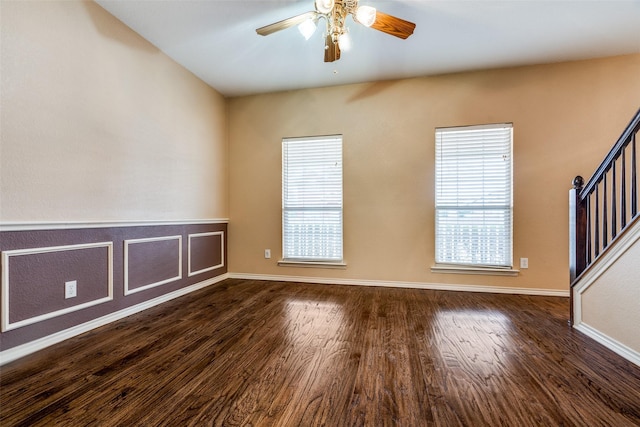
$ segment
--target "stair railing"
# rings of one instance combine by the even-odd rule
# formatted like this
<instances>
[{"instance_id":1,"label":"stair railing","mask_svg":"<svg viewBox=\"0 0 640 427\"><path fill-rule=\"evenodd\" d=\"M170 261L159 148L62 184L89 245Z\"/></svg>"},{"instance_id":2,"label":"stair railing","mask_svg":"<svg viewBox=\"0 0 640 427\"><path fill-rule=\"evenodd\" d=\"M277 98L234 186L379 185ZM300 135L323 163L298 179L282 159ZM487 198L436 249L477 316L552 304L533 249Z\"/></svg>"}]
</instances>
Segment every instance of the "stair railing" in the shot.
<instances>
[{"instance_id":1,"label":"stair railing","mask_svg":"<svg viewBox=\"0 0 640 427\"><path fill-rule=\"evenodd\" d=\"M638 176L637 172L638 158L636 139L640 128L640 108L614 146L586 184L580 175L573 180L573 187L570 191L570 280L572 285L603 253L639 216L638 205Z\"/></svg>"}]
</instances>

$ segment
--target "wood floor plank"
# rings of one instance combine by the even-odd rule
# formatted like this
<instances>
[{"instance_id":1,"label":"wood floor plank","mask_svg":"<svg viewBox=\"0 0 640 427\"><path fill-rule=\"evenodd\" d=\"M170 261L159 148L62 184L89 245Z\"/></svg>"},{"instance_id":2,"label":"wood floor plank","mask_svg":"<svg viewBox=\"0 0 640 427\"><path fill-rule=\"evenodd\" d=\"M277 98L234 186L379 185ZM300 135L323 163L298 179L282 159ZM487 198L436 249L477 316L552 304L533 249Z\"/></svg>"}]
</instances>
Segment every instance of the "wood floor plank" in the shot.
<instances>
[{"instance_id":1,"label":"wood floor plank","mask_svg":"<svg viewBox=\"0 0 640 427\"><path fill-rule=\"evenodd\" d=\"M568 326L568 300L564 298L348 286L335 286L244 280L228 280L105 326L9 364L0 369L0 426L96 425L193 426L483 426L640 426L640 369Z\"/></svg>"}]
</instances>

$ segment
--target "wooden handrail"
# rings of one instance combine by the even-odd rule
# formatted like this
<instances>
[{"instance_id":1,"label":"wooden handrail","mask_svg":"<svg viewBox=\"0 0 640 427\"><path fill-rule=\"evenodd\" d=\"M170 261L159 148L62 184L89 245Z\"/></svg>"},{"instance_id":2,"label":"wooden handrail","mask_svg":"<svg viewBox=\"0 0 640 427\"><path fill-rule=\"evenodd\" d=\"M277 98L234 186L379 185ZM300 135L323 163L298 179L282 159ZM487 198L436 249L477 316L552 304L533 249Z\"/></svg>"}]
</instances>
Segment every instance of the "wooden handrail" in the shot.
<instances>
[{"instance_id":1,"label":"wooden handrail","mask_svg":"<svg viewBox=\"0 0 640 427\"><path fill-rule=\"evenodd\" d=\"M628 143L632 135L635 135L640 129L640 108L631 121L607 155L583 188L580 196L584 199L585 195L591 193L595 187L602 178L606 172L611 166L613 162L620 154L622 150Z\"/></svg>"},{"instance_id":2,"label":"wooden handrail","mask_svg":"<svg viewBox=\"0 0 640 427\"><path fill-rule=\"evenodd\" d=\"M637 142L637 135L640 131L640 108L636 113L617 141L586 184L581 176L577 176L573 181L573 187L570 191L570 280L573 287L577 280L602 254L619 236L639 215L638 205Z\"/></svg>"}]
</instances>

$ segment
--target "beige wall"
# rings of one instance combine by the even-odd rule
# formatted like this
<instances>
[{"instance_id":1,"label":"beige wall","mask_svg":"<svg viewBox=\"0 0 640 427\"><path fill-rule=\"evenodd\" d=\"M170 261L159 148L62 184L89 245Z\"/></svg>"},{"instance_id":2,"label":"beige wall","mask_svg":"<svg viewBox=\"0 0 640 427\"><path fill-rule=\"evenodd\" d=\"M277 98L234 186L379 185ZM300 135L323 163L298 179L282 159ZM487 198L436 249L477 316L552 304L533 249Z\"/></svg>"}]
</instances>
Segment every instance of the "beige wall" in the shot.
<instances>
[{"instance_id":1,"label":"beige wall","mask_svg":"<svg viewBox=\"0 0 640 427\"><path fill-rule=\"evenodd\" d=\"M568 190L576 173L588 178L640 106L640 54L607 59L506 69L243 97L229 100L230 164L230 271L240 273L428 283L481 285L568 291ZM431 274L434 257L434 128L498 122L514 122L514 260L529 257L529 267L516 277ZM344 134L344 245L347 270L277 267L277 260L281 254L281 138L286 137L331 134ZM273 249L274 258L267 260L262 256L265 248Z\"/></svg>"},{"instance_id":2,"label":"beige wall","mask_svg":"<svg viewBox=\"0 0 640 427\"><path fill-rule=\"evenodd\" d=\"M1 5L0 168L0 222L27 221L166 220L228 218L227 130L226 101L222 96L173 61L93 2L65 1L1 1Z\"/></svg>"},{"instance_id":3,"label":"beige wall","mask_svg":"<svg viewBox=\"0 0 640 427\"><path fill-rule=\"evenodd\" d=\"M606 266L604 271L594 280L590 282L588 288L579 295L581 306L581 321L603 334L630 348L640 356L640 334L637 329L640 324L640 295L638 263L640 259L640 224L636 224L624 237L633 243L617 258L616 262Z\"/></svg>"},{"instance_id":4,"label":"beige wall","mask_svg":"<svg viewBox=\"0 0 640 427\"><path fill-rule=\"evenodd\" d=\"M2 2L1 8L0 163L0 221L180 220L231 217L229 251L230 271L239 273L483 285L567 290L567 191L575 174L589 175L636 111L640 97L640 55L599 60L499 70L261 95L227 100L153 47L93 2ZM514 260L528 256L530 267L515 278L433 274L433 128L495 122L514 122ZM347 270L303 269L275 265L281 252L280 179L282 137L343 133L344 137L345 255ZM262 258L265 247L273 250L272 260Z\"/></svg>"}]
</instances>

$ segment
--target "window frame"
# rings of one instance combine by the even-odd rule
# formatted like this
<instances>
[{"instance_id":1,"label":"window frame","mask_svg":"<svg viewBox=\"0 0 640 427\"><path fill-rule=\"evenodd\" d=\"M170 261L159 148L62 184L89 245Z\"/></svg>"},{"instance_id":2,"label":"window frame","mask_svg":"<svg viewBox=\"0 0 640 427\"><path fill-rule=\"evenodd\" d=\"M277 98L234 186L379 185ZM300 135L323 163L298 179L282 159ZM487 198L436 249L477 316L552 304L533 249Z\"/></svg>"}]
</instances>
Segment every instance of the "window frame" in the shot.
<instances>
[{"instance_id":1,"label":"window frame","mask_svg":"<svg viewBox=\"0 0 640 427\"><path fill-rule=\"evenodd\" d=\"M434 133L435 137L434 188L434 257L435 265L431 268L432 272L447 273L486 274L498 274L515 275L518 271L513 269L513 183L513 123L496 123L491 124L436 128ZM508 193L501 193L502 199L509 200L503 205L492 205L486 202L488 192L481 194L482 203L466 205L458 200L457 204L447 205L440 202L443 184L442 157L442 150L443 137L447 132L482 131L508 131L508 144L507 151L502 153L508 155L509 164L506 168L505 180L498 182L508 188ZM447 257L442 255L443 250L440 232L439 211L452 210L481 212L484 219L485 212L491 211L498 212L498 217L500 210L508 215L508 233L501 233L508 246L497 259L504 259L506 262L476 262L469 259ZM462 150L458 147L454 148L456 152L451 158L455 158L456 162L473 148L477 151L478 147L468 146ZM455 191L448 192L449 198L458 199L457 195L451 195L460 191L456 183ZM483 146L479 152L479 156L486 156L487 150ZM464 177L459 180L460 174L455 174L455 182L464 181ZM488 241L488 237L475 239L477 242ZM476 163L480 165L487 165L487 160ZM476 224L482 228L482 221L478 220ZM460 224L456 222L454 226L460 228ZM465 241L464 236L459 242ZM475 137L465 141L475 140ZM465 140L461 136L460 141ZM447 143L454 144L448 140ZM451 134L446 136L451 138Z\"/></svg>"},{"instance_id":2,"label":"window frame","mask_svg":"<svg viewBox=\"0 0 640 427\"><path fill-rule=\"evenodd\" d=\"M282 236L282 256L277 264L283 266L292 266L336 268L342 268L346 267L344 260L344 202L343 135L331 135L304 137L288 137L282 139ZM316 144L316 149L322 147L322 143L328 143L328 148L332 144L338 145L338 152L331 152L327 158L319 158L317 166L331 158L335 159L337 154L340 169L338 175L330 174L330 178L334 179L339 178L339 201L335 193L335 181L327 187L320 186L322 192L334 190L332 194L322 193L322 202L317 202L317 197L310 200L298 197L288 197L291 192L295 191L288 179L291 162L289 151L293 144L306 144ZM294 236L288 235L290 228L287 219L290 213L298 213L304 215L303 212L309 212L319 214L324 222L324 214L332 212L339 212L338 233L334 234L328 234L329 238L339 236L339 244L325 246L330 251L337 251L339 257L315 257L305 256L301 252L292 253L288 241L292 240ZM313 234L305 234L313 238L318 236ZM329 217L329 227L331 227L331 218ZM325 202L325 195L330 202ZM300 184L304 187L308 182ZM318 196L319 192L311 195ZM332 227L335 231L335 222ZM309 190L310 186L303 189Z\"/></svg>"}]
</instances>

